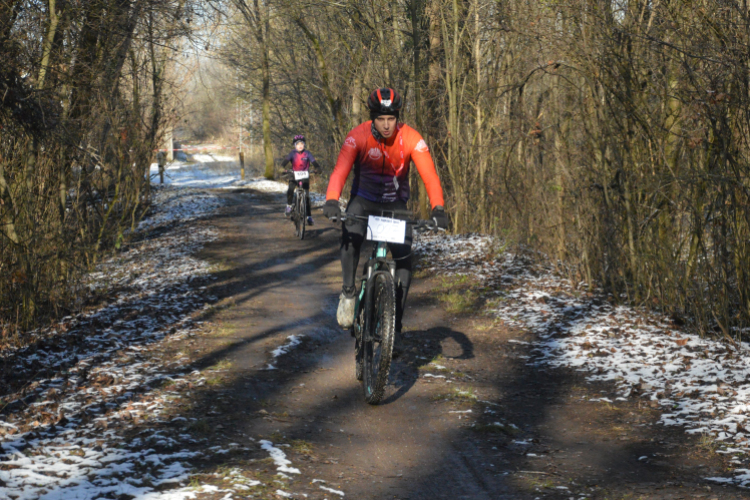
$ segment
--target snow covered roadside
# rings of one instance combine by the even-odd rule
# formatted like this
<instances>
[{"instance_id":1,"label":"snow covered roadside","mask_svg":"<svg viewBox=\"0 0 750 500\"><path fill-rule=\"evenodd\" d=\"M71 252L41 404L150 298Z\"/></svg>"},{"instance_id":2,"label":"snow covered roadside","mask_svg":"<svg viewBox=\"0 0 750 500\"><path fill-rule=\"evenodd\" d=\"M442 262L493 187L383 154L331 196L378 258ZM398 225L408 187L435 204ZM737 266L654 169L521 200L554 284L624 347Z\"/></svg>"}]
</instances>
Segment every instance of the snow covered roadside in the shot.
<instances>
[{"instance_id":1,"label":"snow covered roadside","mask_svg":"<svg viewBox=\"0 0 750 500\"><path fill-rule=\"evenodd\" d=\"M623 398L639 397L650 406L662 410L660 425L683 427L687 433L711 436L719 445L718 453L730 454L735 467L731 478L705 478L717 482L728 482L750 488L750 469L747 458L750 448L750 430L746 429L750 415L750 368L746 360L749 344L735 345L711 339L704 339L679 329L667 318L631 307L611 305L605 298L578 290L546 268L533 265L527 260L498 250L502 246L490 238L479 236L456 236L446 237L422 235L414 248L426 258L430 271L447 274L467 274L477 278L493 290L491 313L508 324L521 326L535 333L538 340L532 343L528 364L570 368L588 373L587 380L611 382Z\"/></svg>"},{"instance_id":2,"label":"snow covered roadside","mask_svg":"<svg viewBox=\"0 0 750 500\"><path fill-rule=\"evenodd\" d=\"M241 189L250 189L266 193L281 194L286 194L288 187L287 182L274 181L260 177L241 180L239 168L235 159L231 157L202 155L193 155L194 159L201 162L197 163L172 162L168 164L165 173L164 184L176 187L182 187L208 189L224 189L228 190ZM310 192L313 207L322 206L325 202L325 194ZM158 183L158 164L152 164L150 174L154 183Z\"/></svg>"},{"instance_id":3,"label":"snow covered roadside","mask_svg":"<svg viewBox=\"0 0 750 500\"><path fill-rule=\"evenodd\" d=\"M134 498L141 500L184 500L212 493L216 488L208 486L199 488L180 487L189 479L189 461L202 455L197 442L187 431L187 419L170 415L188 388L205 384L199 372L187 367L188 357L169 348L169 343L198 334L201 325L196 318L212 299L202 286L209 280L209 264L194 257L195 252L217 236L213 229L194 222L214 212L221 200L206 191L165 187L156 189L153 214L139 225L140 240L105 262L89 278L88 286L106 296L108 303L64 320L51 328L37 333L33 346L0 353L6 368L0 411L0 498L23 500Z\"/></svg>"},{"instance_id":4,"label":"snow covered roadside","mask_svg":"<svg viewBox=\"0 0 750 500\"><path fill-rule=\"evenodd\" d=\"M288 183L284 182L267 180L268 179L262 178L255 178L244 181L238 180L232 185L232 188L249 188L258 191L269 193L283 194L286 195L288 187ZM310 200L313 207L323 206L325 203L325 195L317 192L310 191Z\"/></svg>"}]
</instances>

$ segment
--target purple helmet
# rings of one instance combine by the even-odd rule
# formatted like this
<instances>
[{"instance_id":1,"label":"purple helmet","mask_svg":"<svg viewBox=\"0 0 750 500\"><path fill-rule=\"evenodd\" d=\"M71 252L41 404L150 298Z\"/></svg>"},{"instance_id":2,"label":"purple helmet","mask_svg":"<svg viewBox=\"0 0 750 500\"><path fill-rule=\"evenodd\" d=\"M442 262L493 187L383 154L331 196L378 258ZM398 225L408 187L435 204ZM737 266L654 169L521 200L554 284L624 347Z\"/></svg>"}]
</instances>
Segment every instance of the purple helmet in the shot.
<instances>
[{"instance_id":1,"label":"purple helmet","mask_svg":"<svg viewBox=\"0 0 750 500\"><path fill-rule=\"evenodd\" d=\"M306 142L304 135L295 135L293 139L293 145L296 145L297 142Z\"/></svg>"}]
</instances>

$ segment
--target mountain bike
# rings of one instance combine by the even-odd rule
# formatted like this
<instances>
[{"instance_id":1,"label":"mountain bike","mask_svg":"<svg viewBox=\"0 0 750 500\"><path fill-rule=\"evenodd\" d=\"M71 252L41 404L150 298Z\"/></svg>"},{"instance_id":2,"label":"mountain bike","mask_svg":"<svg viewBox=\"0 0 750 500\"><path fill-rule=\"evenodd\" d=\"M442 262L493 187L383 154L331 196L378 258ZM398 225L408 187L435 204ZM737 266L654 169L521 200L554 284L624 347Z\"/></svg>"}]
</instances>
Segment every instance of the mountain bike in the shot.
<instances>
[{"instance_id":1,"label":"mountain bike","mask_svg":"<svg viewBox=\"0 0 750 500\"><path fill-rule=\"evenodd\" d=\"M355 339L355 355L356 377L362 384L365 401L370 404L378 404L383 397L389 374L395 337L396 303L395 261L387 257L388 243L404 243L407 225L417 230L437 230L437 224L433 221L401 219L394 218L411 216L411 212L395 211L387 211L378 216L362 216L344 213L330 219L344 222L350 218L367 222L367 239L377 242L365 266L355 307L355 320L350 332ZM381 216L387 214L391 217Z\"/></svg>"},{"instance_id":2,"label":"mountain bike","mask_svg":"<svg viewBox=\"0 0 750 500\"><path fill-rule=\"evenodd\" d=\"M303 187L303 182L309 178L309 171L291 171L290 175L293 175L297 185L294 192L293 198L292 209L290 217L295 226L295 234L300 240L304 239L307 219L307 212L306 207L308 202L307 199L308 194Z\"/></svg>"}]
</instances>

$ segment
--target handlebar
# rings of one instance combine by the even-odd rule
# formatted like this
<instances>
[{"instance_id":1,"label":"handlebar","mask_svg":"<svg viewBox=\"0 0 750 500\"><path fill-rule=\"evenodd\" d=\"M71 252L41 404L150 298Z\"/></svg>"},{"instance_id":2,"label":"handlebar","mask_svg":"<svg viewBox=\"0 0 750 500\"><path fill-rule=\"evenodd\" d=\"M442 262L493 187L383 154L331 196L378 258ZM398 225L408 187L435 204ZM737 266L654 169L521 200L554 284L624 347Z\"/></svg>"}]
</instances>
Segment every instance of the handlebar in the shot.
<instances>
[{"instance_id":1,"label":"handlebar","mask_svg":"<svg viewBox=\"0 0 750 500\"><path fill-rule=\"evenodd\" d=\"M383 211L380 217L391 218L401 220L407 224L418 230L421 229L432 231L446 231L443 229L438 227L436 220L428 220L400 219L395 216L410 217L413 215L411 211L401 210L396 210L394 211ZM367 222L370 217L353 214L349 214L345 212L340 212L340 214L329 218L332 222L344 222L348 219L358 220Z\"/></svg>"},{"instance_id":2,"label":"handlebar","mask_svg":"<svg viewBox=\"0 0 750 500\"><path fill-rule=\"evenodd\" d=\"M286 176L293 176L293 174L294 170L284 170L282 174ZM321 173L317 170L310 169L306 171L310 174L317 174Z\"/></svg>"}]
</instances>

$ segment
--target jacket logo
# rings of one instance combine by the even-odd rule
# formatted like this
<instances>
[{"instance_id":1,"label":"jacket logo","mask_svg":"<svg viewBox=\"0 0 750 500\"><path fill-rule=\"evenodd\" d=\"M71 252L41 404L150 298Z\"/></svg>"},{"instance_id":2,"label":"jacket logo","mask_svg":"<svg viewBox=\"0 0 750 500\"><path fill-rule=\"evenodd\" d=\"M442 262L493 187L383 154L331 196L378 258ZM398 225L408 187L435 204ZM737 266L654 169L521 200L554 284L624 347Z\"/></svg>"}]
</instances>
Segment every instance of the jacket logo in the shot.
<instances>
[{"instance_id":1,"label":"jacket logo","mask_svg":"<svg viewBox=\"0 0 750 500\"><path fill-rule=\"evenodd\" d=\"M350 136L346 138L344 145L352 148L356 148L356 142L355 138Z\"/></svg>"},{"instance_id":2,"label":"jacket logo","mask_svg":"<svg viewBox=\"0 0 750 500\"><path fill-rule=\"evenodd\" d=\"M421 139L417 144L415 147L415 151L420 152L424 152L429 151L429 149L424 139Z\"/></svg>"},{"instance_id":3,"label":"jacket logo","mask_svg":"<svg viewBox=\"0 0 750 500\"><path fill-rule=\"evenodd\" d=\"M382 153L379 148L375 147L369 150L368 155L372 160L378 160L382 157Z\"/></svg>"}]
</instances>

